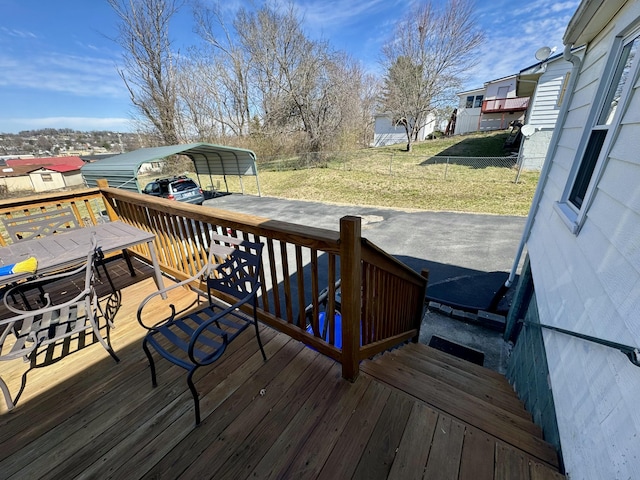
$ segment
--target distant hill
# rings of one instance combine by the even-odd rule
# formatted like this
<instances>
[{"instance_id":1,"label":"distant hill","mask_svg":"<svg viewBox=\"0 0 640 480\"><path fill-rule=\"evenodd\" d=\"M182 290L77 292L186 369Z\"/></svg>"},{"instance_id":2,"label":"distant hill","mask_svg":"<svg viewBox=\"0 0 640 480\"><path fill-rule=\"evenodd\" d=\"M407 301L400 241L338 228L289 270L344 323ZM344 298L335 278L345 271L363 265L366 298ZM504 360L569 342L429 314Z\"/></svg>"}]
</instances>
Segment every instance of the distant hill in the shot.
<instances>
[{"instance_id":1,"label":"distant hill","mask_svg":"<svg viewBox=\"0 0 640 480\"><path fill-rule=\"evenodd\" d=\"M126 133L107 131L98 131L84 132L67 129L49 129L22 131L16 134L0 133L0 157L4 158L21 155L48 156L71 155L83 156L105 154L116 154L154 145L150 139L136 133Z\"/></svg>"}]
</instances>

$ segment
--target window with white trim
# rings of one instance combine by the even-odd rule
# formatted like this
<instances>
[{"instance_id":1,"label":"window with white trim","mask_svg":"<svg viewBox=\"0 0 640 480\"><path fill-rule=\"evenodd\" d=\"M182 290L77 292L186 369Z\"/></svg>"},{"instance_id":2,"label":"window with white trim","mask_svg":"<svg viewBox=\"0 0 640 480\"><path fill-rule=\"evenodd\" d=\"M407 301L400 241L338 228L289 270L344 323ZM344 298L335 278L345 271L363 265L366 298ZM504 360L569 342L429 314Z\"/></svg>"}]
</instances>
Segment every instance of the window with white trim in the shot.
<instances>
[{"instance_id":1,"label":"window with white trim","mask_svg":"<svg viewBox=\"0 0 640 480\"><path fill-rule=\"evenodd\" d=\"M619 38L615 48L616 56L607 66L608 75L603 75L607 84L601 84L597 97L602 100L595 103L588 121L591 126L586 129L578 153L581 160L573 169L561 200L558 204L559 209L573 232L577 234L584 221L586 211L591 201L596 184L601 175L615 134L620 124L621 118L630 98L630 93L638 73L640 36L636 30L634 35L625 39Z\"/></svg>"},{"instance_id":2,"label":"window with white trim","mask_svg":"<svg viewBox=\"0 0 640 480\"><path fill-rule=\"evenodd\" d=\"M474 102L474 97L472 94L471 96L467 96L465 106L465 108L473 108Z\"/></svg>"}]
</instances>

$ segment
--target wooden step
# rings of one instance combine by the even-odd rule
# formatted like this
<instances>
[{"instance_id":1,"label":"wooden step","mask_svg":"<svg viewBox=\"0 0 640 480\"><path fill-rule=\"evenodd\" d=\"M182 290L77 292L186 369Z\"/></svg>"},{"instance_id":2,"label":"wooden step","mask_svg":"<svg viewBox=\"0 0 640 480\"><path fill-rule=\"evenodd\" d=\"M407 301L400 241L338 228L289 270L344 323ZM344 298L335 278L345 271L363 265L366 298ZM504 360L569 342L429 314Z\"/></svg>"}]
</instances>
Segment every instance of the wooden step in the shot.
<instances>
[{"instance_id":1,"label":"wooden step","mask_svg":"<svg viewBox=\"0 0 640 480\"><path fill-rule=\"evenodd\" d=\"M491 379L495 382L494 385L507 390L513 390L505 376L495 371L482 366L477 365L449 354L423 344L415 343L409 343L402 347L403 350L406 349L444 362L449 365L463 370L480 378L487 379Z\"/></svg>"},{"instance_id":2,"label":"wooden step","mask_svg":"<svg viewBox=\"0 0 640 480\"><path fill-rule=\"evenodd\" d=\"M481 378L458 368L452 368L445 363L415 354L412 350L399 349L387 354L408 367L412 367L423 374L447 384L454 388L464 392L486 402L488 402L525 419L531 421L532 417L515 393L510 387L507 392L499 387L493 379Z\"/></svg>"},{"instance_id":3,"label":"wooden step","mask_svg":"<svg viewBox=\"0 0 640 480\"><path fill-rule=\"evenodd\" d=\"M442 361L450 357L456 368L462 370L468 363L470 372L487 383L493 377L499 387L504 387L509 382L496 380L498 373L440 352L434 353L434 349L420 345L411 344L391 354L386 354L361 364L361 371L426 403L436 410L451 416L490 435L501 439L516 448L525 452L542 462L557 467L558 457L554 447L543 440L541 429L528 418L523 417L521 413L514 413L497 405L486 399L480 398L468 392L476 387L460 389L442 380L420 370L430 370L422 364L424 359L409 362L404 360L405 354L399 352L405 348L412 350L407 352L408 359L417 351L428 349L430 354ZM486 392L486 386L477 388ZM432 371L441 367L435 366ZM455 382L461 381L459 376Z\"/></svg>"}]
</instances>

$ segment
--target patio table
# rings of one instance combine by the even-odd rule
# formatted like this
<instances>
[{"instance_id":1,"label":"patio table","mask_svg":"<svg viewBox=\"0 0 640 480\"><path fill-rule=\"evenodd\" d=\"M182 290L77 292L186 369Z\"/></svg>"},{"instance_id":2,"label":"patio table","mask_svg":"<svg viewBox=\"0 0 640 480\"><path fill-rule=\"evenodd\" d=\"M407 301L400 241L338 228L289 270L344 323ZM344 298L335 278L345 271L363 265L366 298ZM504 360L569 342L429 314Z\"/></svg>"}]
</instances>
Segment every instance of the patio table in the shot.
<instances>
[{"instance_id":1,"label":"patio table","mask_svg":"<svg viewBox=\"0 0 640 480\"><path fill-rule=\"evenodd\" d=\"M22 241L0 248L0 266L13 264L34 256L37 260L38 264L36 273L19 273L0 276L0 287L10 284L23 279L47 274L76 265L86 259L87 252L90 247L92 235L96 234L98 245L105 255L144 243L148 245L155 275L155 279L158 289L163 289L164 285L154 246L155 235L119 221L115 221L78 229L73 229L68 232Z\"/></svg>"}]
</instances>

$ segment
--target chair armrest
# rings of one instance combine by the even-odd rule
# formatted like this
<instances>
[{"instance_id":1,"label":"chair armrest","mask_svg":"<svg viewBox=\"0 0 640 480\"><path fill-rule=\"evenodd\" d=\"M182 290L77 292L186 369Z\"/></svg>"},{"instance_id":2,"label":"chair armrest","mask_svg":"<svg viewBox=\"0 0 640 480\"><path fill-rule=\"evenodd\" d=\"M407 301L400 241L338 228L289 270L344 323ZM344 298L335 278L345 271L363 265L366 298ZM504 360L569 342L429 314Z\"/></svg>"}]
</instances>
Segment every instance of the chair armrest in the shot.
<instances>
[{"instance_id":1,"label":"chair armrest","mask_svg":"<svg viewBox=\"0 0 640 480\"><path fill-rule=\"evenodd\" d=\"M198 327L192 335L188 348L188 354L191 361L192 362L197 365L207 365L214 362L223 353L224 349L223 349L216 355L209 357L206 362L202 362L195 357L194 352L200 336L206 331L212 328L212 324L217 322L222 318L230 314L244 304L248 303L250 301L257 295L259 285L258 283L257 288L233 304L221 310ZM225 345L228 344L227 333L221 330L217 333L222 337Z\"/></svg>"},{"instance_id":2,"label":"chair armrest","mask_svg":"<svg viewBox=\"0 0 640 480\"><path fill-rule=\"evenodd\" d=\"M200 280L207 271L214 268L218 265L207 263L199 272L188 278L179 282L154 292L150 294L142 300L138 307L136 316L139 324L144 328L148 330L154 329L160 325L173 320L176 314L175 304L169 304L169 308L171 309L171 315L149 326L144 323L142 319L143 310L150 301L158 296L165 297L168 292L180 287L183 287L196 281Z\"/></svg>"},{"instance_id":3,"label":"chair armrest","mask_svg":"<svg viewBox=\"0 0 640 480\"><path fill-rule=\"evenodd\" d=\"M37 287L55 280L73 276L83 271L87 268L86 264L83 264L73 270L46 276L39 277L25 282L19 283L9 288L4 292L3 301L6 308L10 311L17 314L22 314L31 311L19 309L9 304L7 299L12 296L15 292L26 289L37 288ZM53 305L48 292L43 295L47 303L41 308L46 308ZM77 296L74 298L79 298L88 293L87 288L89 287L85 285L85 289Z\"/></svg>"}]
</instances>

